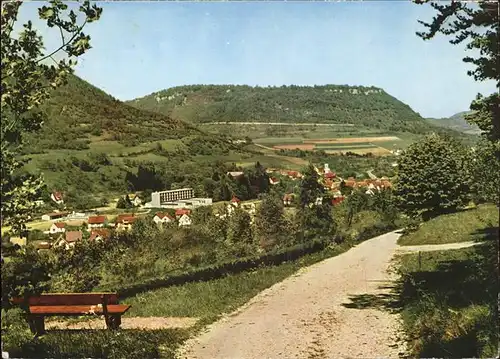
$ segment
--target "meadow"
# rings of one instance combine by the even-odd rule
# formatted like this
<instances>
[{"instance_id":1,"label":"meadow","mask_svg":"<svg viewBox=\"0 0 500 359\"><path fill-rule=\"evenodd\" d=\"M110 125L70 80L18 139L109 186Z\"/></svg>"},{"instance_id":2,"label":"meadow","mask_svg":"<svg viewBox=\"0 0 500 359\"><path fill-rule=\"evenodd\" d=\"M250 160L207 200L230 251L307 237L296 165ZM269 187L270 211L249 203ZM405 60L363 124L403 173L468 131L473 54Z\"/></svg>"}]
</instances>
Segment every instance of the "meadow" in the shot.
<instances>
[{"instance_id":1,"label":"meadow","mask_svg":"<svg viewBox=\"0 0 500 359\"><path fill-rule=\"evenodd\" d=\"M473 247L461 249L415 253L402 255L398 260L400 278L396 288L396 296L392 306L401 309L405 332L409 342L410 355L418 357L493 357L498 354L498 266L498 208L493 205L482 205L477 208L437 217L423 224L417 231L400 237L399 243L403 245L432 244L441 244L455 242L478 241L483 243Z\"/></svg>"}]
</instances>

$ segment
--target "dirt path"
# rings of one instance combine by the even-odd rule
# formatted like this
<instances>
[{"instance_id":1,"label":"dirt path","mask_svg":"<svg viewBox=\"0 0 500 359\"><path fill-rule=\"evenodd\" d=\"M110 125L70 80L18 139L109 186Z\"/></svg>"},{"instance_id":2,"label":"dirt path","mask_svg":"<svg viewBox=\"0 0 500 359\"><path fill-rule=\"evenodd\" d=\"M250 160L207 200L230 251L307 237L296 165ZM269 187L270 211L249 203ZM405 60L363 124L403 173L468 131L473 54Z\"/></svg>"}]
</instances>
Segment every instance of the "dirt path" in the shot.
<instances>
[{"instance_id":1,"label":"dirt path","mask_svg":"<svg viewBox=\"0 0 500 359\"><path fill-rule=\"evenodd\" d=\"M155 329L178 328L187 328L192 326L197 322L198 318L168 317L122 317L121 329L146 329L151 330ZM56 329L106 329L105 320L102 318L93 319L79 322L69 321L47 321L45 325L47 330Z\"/></svg>"},{"instance_id":2,"label":"dirt path","mask_svg":"<svg viewBox=\"0 0 500 359\"><path fill-rule=\"evenodd\" d=\"M210 326L199 337L191 339L178 352L178 358L225 358L229 359L272 358L396 358L403 349L396 342L399 324L397 315L375 309L359 309L352 305L351 296L362 295L374 295L388 293L390 289L380 289L385 283L389 284L395 277L387 271L393 256L399 246L396 244L399 234L392 232L361 243L347 252L316 264L300 271L295 275L262 292L237 311Z\"/></svg>"},{"instance_id":3,"label":"dirt path","mask_svg":"<svg viewBox=\"0 0 500 359\"><path fill-rule=\"evenodd\" d=\"M423 245L401 246L398 248L398 252L411 252L426 251L447 250L465 248L470 247L484 243L485 242L462 242L458 243L437 244L433 245Z\"/></svg>"}]
</instances>

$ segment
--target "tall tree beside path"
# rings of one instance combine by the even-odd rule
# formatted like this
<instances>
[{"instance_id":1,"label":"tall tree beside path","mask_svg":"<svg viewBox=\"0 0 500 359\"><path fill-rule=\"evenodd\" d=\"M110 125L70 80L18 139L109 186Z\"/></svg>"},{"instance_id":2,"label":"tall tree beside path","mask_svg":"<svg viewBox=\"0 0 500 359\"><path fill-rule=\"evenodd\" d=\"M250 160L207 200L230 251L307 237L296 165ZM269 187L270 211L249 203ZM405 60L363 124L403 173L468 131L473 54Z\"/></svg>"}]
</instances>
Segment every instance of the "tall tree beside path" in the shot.
<instances>
[{"instance_id":1,"label":"tall tree beside path","mask_svg":"<svg viewBox=\"0 0 500 359\"><path fill-rule=\"evenodd\" d=\"M23 144L23 134L36 131L44 124L44 114L39 108L50 96L51 90L65 84L68 75L72 72L78 58L91 48L90 37L83 32L84 26L99 19L103 10L87 1L69 6L64 2L57 0L48 3L38 8L38 15L60 38L60 44L53 49L46 49L42 38L34 27L32 21L19 25L18 17L23 1L1 2L1 133L0 159L1 163L1 213L2 225L10 225L14 234L25 235L26 225L34 209L35 200L39 199L43 186L43 178L22 173L23 161L18 158ZM14 258L2 264L2 308L8 307L8 300L17 295L25 295L39 291L43 282L47 277L47 268L34 249L28 248L13 254Z\"/></svg>"},{"instance_id":2,"label":"tall tree beside path","mask_svg":"<svg viewBox=\"0 0 500 359\"><path fill-rule=\"evenodd\" d=\"M410 217L428 219L438 214L453 210L466 204L469 197L467 155L464 147L454 139L433 134L428 136L421 141L413 143L402 155L399 161L395 192L396 199L402 211Z\"/></svg>"}]
</instances>

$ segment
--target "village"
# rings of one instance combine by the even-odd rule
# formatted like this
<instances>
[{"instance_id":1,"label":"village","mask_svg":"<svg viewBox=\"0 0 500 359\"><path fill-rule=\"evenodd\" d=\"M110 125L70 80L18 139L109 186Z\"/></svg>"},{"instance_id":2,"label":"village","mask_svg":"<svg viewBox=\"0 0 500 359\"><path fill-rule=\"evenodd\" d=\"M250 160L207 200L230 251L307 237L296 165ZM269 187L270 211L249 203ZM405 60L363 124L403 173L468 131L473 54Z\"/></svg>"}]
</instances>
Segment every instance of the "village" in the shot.
<instances>
[{"instance_id":1,"label":"village","mask_svg":"<svg viewBox=\"0 0 500 359\"><path fill-rule=\"evenodd\" d=\"M132 213L122 213L112 216L99 213L99 209L83 212L56 210L41 216L42 221L51 223L49 229L44 231L46 240L39 241L36 245L38 250L48 250L59 246L69 250L74 247L76 243L84 239L91 241L101 241L111 237L114 232L121 232L131 230L135 221L140 218L148 218L159 226L166 225L175 225L181 227L191 226L192 222L192 211L198 207L211 206L216 217L223 218L231 216L237 207L249 213L252 224L255 219L256 211L260 201L255 199L244 201L233 195L230 201L224 202L213 202L211 198L196 198L193 188L183 188L156 192L151 193L151 201L145 203L138 192L125 195L123 199L132 206ZM339 205L348 195L342 191L342 187L353 189L364 189L366 194L371 195L384 188L389 188L393 186L388 177L377 178L369 172L370 179L357 180L351 176L345 179L338 176L330 169L328 163L323 166L314 168L318 175L318 180L332 199L332 205ZM267 168L266 172L269 178L269 186L277 186L282 180L290 180L297 183L294 187L298 188L298 183L303 177L302 172L273 168ZM297 193L287 192L282 197L284 208L292 208L296 206ZM51 194L51 200L60 207L64 205L63 192L56 191ZM243 172L227 172L226 174L236 180ZM13 238L12 242L19 245L27 243ZM316 204L321 204L324 198L316 198Z\"/></svg>"}]
</instances>

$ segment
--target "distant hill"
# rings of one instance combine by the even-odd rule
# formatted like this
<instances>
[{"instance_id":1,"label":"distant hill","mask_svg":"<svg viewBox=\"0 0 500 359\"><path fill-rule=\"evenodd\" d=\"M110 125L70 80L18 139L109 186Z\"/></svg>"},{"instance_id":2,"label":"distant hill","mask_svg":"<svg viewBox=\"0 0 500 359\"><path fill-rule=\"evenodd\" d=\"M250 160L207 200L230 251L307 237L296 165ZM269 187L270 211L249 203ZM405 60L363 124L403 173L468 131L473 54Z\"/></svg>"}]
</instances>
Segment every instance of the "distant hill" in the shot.
<instances>
[{"instance_id":1,"label":"distant hill","mask_svg":"<svg viewBox=\"0 0 500 359\"><path fill-rule=\"evenodd\" d=\"M50 149L87 149L92 137L98 137L103 140L117 141L129 147L144 142L165 139L174 139L193 134L198 134L199 130L193 126L160 114L137 109L115 99L111 96L76 76L71 75L68 84L53 91L50 98L44 105L42 109L47 115L47 119L41 131L28 137L29 143L27 147L28 152L38 152Z\"/></svg>"},{"instance_id":2,"label":"distant hill","mask_svg":"<svg viewBox=\"0 0 500 359\"><path fill-rule=\"evenodd\" d=\"M346 123L397 132L424 133L429 131L429 123L408 106L379 88L375 87L329 85L309 87L305 86L255 87L239 85L192 85L172 88L150 94L144 97L126 102L139 109L154 111L177 119L181 119L194 124L214 122L273 122L306 123Z\"/></svg>"},{"instance_id":3,"label":"distant hill","mask_svg":"<svg viewBox=\"0 0 500 359\"><path fill-rule=\"evenodd\" d=\"M469 124L465 119L465 116L473 112L471 111L464 111L456 114L448 118L441 118L437 119L433 118L426 119L432 124L438 126L455 130L463 133L472 134L480 134L480 130L477 126Z\"/></svg>"}]
</instances>

